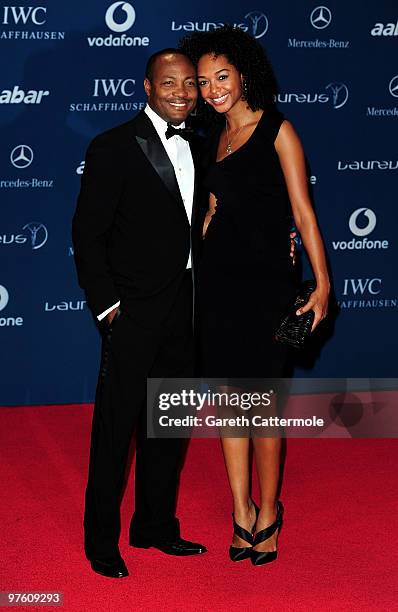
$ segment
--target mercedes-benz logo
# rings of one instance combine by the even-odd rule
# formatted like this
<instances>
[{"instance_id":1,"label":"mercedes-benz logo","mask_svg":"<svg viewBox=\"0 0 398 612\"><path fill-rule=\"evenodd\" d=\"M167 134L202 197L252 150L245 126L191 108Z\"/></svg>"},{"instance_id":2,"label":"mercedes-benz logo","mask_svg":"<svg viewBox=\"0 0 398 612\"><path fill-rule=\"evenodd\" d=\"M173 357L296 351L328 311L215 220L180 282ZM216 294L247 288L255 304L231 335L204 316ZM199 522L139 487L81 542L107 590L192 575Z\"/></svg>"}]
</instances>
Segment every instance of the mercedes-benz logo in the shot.
<instances>
[{"instance_id":1,"label":"mercedes-benz logo","mask_svg":"<svg viewBox=\"0 0 398 612\"><path fill-rule=\"evenodd\" d=\"M34 155L32 149L27 145L18 145L11 151L10 158L12 165L17 168L22 169L28 167L32 163Z\"/></svg>"},{"instance_id":2,"label":"mercedes-benz logo","mask_svg":"<svg viewBox=\"0 0 398 612\"><path fill-rule=\"evenodd\" d=\"M314 8L310 15L310 20L313 27L317 29L323 29L329 26L331 22L332 18L332 14L329 8L325 6L319 6Z\"/></svg>"},{"instance_id":3,"label":"mercedes-benz logo","mask_svg":"<svg viewBox=\"0 0 398 612\"><path fill-rule=\"evenodd\" d=\"M389 91L392 96L397 97L398 97L398 74L391 79L391 80L389 84Z\"/></svg>"},{"instance_id":4,"label":"mercedes-benz logo","mask_svg":"<svg viewBox=\"0 0 398 612\"><path fill-rule=\"evenodd\" d=\"M338 109L345 105L348 99L349 95L348 87L343 83L337 82L333 82L328 84L325 88L327 90L331 89L332 95L332 102L334 109Z\"/></svg>"},{"instance_id":5,"label":"mercedes-benz logo","mask_svg":"<svg viewBox=\"0 0 398 612\"><path fill-rule=\"evenodd\" d=\"M253 36L257 39L261 38L267 32L269 25L268 19L266 15L259 11L251 11L245 15L245 18L250 24L248 28Z\"/></svg>"},{"instance_id":6,"label":"mercedes-benz logo","mask_svg":"<svg viewBox=\"0 0 398 612\"><path fill-rule=\"evenodd\" d=\"M48 232L46 228L43 223L39 222L31 222L27 224L21 229L30 231L31 246L33 250L40 249L47 242L48 236Z\"/></svg>"}]
</instances>

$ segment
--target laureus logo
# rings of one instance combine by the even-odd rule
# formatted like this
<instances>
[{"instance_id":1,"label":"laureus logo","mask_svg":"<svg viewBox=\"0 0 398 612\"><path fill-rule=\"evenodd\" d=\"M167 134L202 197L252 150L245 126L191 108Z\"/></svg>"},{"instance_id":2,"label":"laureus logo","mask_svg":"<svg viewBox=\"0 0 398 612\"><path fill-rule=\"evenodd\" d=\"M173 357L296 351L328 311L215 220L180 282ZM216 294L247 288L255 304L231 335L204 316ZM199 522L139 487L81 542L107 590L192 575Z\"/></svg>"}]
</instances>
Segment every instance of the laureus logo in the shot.
<instances>
[{"instance_id":1,"label":"laureus logo","mask_svg":"<svg viewBox=\"0 0 398 612\"><path fill-rule=\"evenodd\" d=\"M331 104L334 109L339 109L345 105L349 97L348 88L344 83L333 82L324 87L327 93L317 92L312 92L304 93L305 92L278 93L277 100L281 103L293 103L324 104Z\"/></svg>"},{"instance_id":2,"label":"laureus logo","mask_svg":"<svg viewBox=\"0 0 398 612\"><path fill-rule=\"evenodd\" d=\"M30 239L32 250L36 250L41 248L47 241L48 237L48 233L47 229L43 223L37 222L31 222L27 224L21 229L28 231L30 235Z\"/></svg>"},{"instance_id":3,"label":"laureus logo","mask_svg":"<svg viewBox=\"0 0 398 612\"><path fill-rule=\"evenodd\" d=\"M250 12L245 15L245 19L247 20L248 24L248 29L253 36L258 39L265 35L268 30L269 24L267 16L263 13L259 11L255 10Z\"/></svg>"},{"instance_id":4,"label":"laureus logo","mask_svg":"<svg viewBox=\"0 0 398 612\"><path fill-rule=\"evenodd\" d=\"M338 109L344 106L347 101L349 96L348 87L343 83L333 82L328 84L324 89L329 90L332 94L332 102L334 109Z\"/></svg>"},{"instance_id":5,"label":"laureus logo","mask_svg":"<svg viewBox=\"0 0 398 612\"><path fill-rule=\"evenodd\" d=\"M268 30L269 24L268 18L263 12L256 10L251 10L244 17L234 22L231 21L230 24L245 31L248 31L251 35L257 39L263 37ZM171 26L171 31L179 31L183 30L189 32L195 31L202 32L207 32L215 30L225 25L225 23L220 21L187 21L184 23L179 23L175 21L172 21Z\"/></svg>"}]
</instances>

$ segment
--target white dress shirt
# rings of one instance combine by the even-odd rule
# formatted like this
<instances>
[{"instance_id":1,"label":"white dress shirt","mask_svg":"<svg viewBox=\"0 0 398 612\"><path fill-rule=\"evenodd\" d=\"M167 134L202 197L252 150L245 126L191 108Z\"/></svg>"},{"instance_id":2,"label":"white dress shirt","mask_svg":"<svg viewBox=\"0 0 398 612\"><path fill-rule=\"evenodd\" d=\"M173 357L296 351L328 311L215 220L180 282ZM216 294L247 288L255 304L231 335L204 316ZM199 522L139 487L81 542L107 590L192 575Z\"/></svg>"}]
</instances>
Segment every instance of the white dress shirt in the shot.
<instances>
[{"instance_id":1,"label":"white dress shirt","mask_svg":"<svg viewBox=\"0 0 398 612\"><path fill-rule=\"evenodd\" d=\"M189 143L180 136L176 136L166 139L167 122L163 119L147 104L144 111L151 121L162 143L173 166L179 188L186 212L189 223L191 223L194 190L195 170ZM99 322L103 319L114 309L120 305L119 301L97 316ZM191 253L190 251L187 263L187 269L191 267ZM179 129L185 127L185 122L174 127Z\"/></svg>"}]
</instances>

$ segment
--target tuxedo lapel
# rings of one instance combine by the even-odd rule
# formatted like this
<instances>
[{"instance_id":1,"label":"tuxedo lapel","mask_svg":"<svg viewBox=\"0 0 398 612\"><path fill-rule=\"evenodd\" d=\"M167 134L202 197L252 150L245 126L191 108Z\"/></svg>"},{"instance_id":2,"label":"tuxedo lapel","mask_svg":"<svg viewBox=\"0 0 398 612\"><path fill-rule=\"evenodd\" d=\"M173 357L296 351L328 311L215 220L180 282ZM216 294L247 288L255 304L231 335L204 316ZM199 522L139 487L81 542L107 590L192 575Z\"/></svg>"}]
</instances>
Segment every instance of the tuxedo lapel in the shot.
<instances>
[{"instance_id":1,"label":"tuxedo lapel","mask_svg":"<svg viewBox=\"0 0 398 612\"><path fill-rule=\"evenodd\" d=\"M135 139L148 160L168 190L173 196L179 205L186 217L185 209L174 170L173 166L161 141L152 123L145 113L141 112L135 119Z\"/></svg>"}]
</instances>

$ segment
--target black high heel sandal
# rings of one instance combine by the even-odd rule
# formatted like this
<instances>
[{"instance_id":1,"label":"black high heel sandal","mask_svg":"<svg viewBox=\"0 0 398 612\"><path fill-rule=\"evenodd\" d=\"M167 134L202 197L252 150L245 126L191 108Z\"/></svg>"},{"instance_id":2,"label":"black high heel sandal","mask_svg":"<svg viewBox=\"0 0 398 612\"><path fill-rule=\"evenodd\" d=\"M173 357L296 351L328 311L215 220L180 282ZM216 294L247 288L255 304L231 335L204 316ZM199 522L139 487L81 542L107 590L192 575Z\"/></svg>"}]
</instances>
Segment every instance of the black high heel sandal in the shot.
<instances>
[{"instance_id":1,"label":"black high heel sandal","mask_svg":"<svg viewBox=\"0 0 398 612\"><path fill-rule=\"evenodd\" d=\"M260 531L254 537L250 555L252 564L256 566L266 564L277 559L277 551L255 551L253 547L271 537L278 528L279 530L282 525L283 505L279 500L277 503L277 515L275 521L271 525Z\"/></svg>"},{"instance_id":2,"label":"black high heel sandal","mask_svg":"<svg viewBox=\"0 0 398 612\"><path fill-rule=\"evenodd\" d=\"M236 523L234 516L234 513L232 513L234 533L236 535L252 546L245 547L236 547L231 545L229 549L229 556L231 560L235 562L243 560L251 557L251 553L253 544L253 532L256 523L254 523L251 533ZM253 501L257 519L259 513L259 509Z\"/></svg>"}]
</instances>

